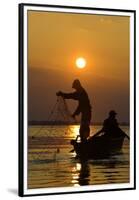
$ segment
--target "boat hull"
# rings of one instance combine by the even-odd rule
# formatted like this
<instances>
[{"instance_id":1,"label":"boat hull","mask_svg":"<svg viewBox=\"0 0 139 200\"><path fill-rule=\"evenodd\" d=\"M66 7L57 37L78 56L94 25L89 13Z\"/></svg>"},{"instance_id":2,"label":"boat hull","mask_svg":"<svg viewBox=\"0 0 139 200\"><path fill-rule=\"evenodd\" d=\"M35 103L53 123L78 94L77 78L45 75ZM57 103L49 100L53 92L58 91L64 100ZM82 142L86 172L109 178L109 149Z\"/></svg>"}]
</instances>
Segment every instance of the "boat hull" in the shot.
<instances>
[{"instance_id":1,"label":"boat hull","mask_svg":"<svg viewBox=\"0 0 139 200\"><path fill-rule=\"evenodd\" d=\"M121 151L123 144L124 140L124 136L115 138L109 138L105 136L100 136L93 138L93 137L89 139L85 142L79 142L75 140L72 140L71 143L73 146L77 156L79 157L86 158L104 158L110 156L116 152L117 152Z\"/></svg>"}]
</instances>

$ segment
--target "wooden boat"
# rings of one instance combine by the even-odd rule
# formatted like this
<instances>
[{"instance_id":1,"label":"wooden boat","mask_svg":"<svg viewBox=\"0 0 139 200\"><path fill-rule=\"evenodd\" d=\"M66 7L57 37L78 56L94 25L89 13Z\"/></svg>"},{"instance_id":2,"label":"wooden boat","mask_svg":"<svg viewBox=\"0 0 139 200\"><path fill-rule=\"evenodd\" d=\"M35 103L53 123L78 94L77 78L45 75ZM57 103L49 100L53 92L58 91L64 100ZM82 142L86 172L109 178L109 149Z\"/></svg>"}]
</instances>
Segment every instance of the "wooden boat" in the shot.
<instances>
[{"instance_id":1,"label":"wooden boat","mask_svg":"<svg viewBox=\"0 0 139 200\"><path fill-rule=\"evenodd\" d=\"M124 135L119 137L109 137L104 135L102 136L92 137L85 142L81 142L77 140L79 139L73 140L71 140L71 145L73 145L74 149L74 150L76 153L77 157L84 158L89 159L87 158L92 158L96 159L103 158L110 156L115 153L117 152L118 153L122 148L125 136Z\"/></svg>"}]
</instances>

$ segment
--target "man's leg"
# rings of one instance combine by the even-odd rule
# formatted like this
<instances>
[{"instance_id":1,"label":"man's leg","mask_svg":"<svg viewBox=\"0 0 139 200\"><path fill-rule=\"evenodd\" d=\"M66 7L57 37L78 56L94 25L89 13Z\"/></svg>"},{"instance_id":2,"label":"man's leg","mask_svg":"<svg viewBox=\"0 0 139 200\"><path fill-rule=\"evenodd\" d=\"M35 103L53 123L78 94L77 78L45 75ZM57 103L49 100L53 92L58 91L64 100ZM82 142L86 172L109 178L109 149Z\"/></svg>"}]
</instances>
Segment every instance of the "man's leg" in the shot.
<instances>
[{"instance_id":1,"label":"man's leg","mask_svg":"<svg viewBox=\"0 0 139 200\"><path fill-rule=\"evenodd\" d=\"M80 134L81 142L86 141L89 136L90 132L90 128L88 124L82 123L80 126L80 131L79 129Z\"/></svg>"},{"instance_id":2,"label":"man's leg","mask_svg":"<svg viewBox=\"0 0 139 200\"><path fill-rule=\"evenodd\" d=\"M79 129L81 141L86 141L90 134L90 127L91 115L91 111L84 111L82 114L81 118L80 131Z\"/></svg>"}]
</instances>

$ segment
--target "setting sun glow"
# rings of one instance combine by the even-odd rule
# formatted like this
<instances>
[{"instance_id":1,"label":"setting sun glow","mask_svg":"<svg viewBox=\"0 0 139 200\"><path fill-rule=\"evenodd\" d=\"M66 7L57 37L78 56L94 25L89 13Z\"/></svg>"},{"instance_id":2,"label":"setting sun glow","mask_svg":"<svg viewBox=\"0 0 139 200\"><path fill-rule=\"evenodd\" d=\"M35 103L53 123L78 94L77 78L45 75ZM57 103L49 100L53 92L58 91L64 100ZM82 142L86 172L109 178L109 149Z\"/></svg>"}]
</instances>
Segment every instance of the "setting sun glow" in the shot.
<instances>
[{"instance_id":1,"label":"setting sun glow","mask_svg":"<svg viewBox=\"0 0 139 200\"><path fill-rule=\"evenodd\" d=\"M86 65L86 60L84 58L80 57L81 58L77 58L76 61L76 66L81 69L85 67Z\"/></svg>"}]
</instances>

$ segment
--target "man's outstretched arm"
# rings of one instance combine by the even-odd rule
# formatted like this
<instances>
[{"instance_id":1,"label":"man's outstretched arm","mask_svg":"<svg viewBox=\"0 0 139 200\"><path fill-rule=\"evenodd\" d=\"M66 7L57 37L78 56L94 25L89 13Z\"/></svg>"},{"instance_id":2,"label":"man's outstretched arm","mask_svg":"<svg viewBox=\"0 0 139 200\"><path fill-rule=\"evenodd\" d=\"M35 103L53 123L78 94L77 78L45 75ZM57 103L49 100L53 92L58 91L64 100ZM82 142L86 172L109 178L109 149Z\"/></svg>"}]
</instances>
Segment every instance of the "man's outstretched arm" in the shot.
<instances>
[{"instance_id":1,"label":"man's outstretched arm","mask_svg":"<svg viewBox=\"0 0 139 200\"><path fill-rule=\"evenodd\" d=\"M60 91L56 93L57 96L61 96L65 99L71 99L78 100L78 93L77 92L71 93L65 93Z\"/></svg>"}]
</instances>

